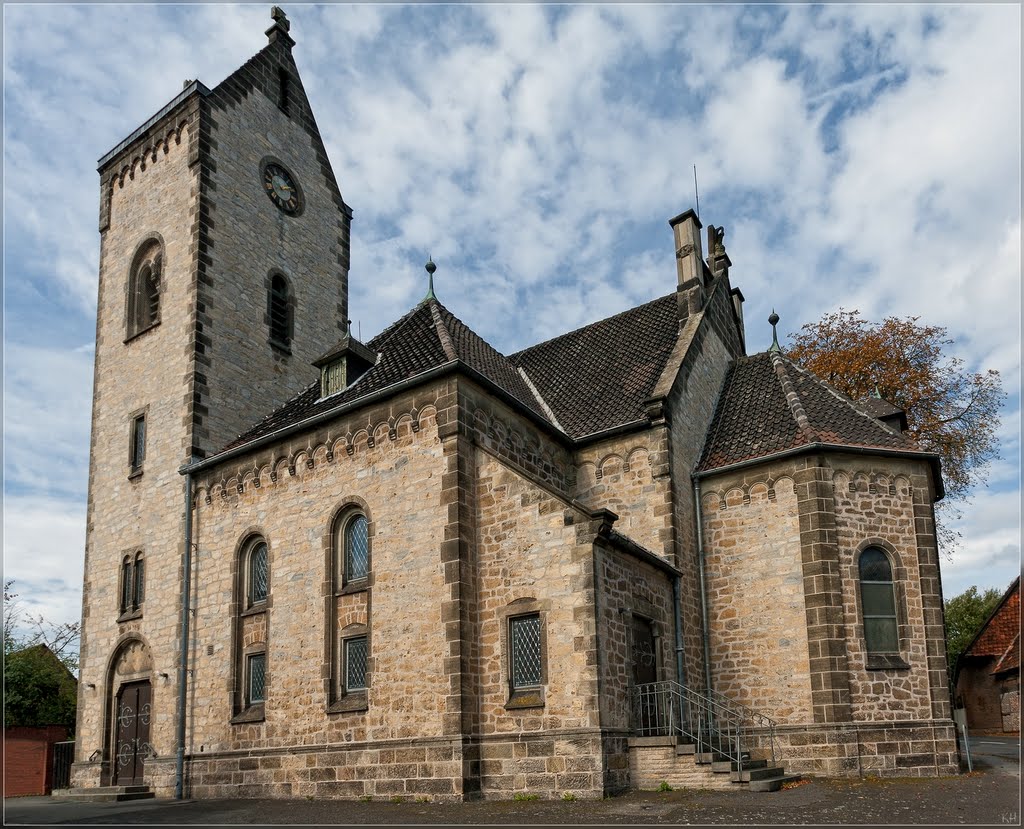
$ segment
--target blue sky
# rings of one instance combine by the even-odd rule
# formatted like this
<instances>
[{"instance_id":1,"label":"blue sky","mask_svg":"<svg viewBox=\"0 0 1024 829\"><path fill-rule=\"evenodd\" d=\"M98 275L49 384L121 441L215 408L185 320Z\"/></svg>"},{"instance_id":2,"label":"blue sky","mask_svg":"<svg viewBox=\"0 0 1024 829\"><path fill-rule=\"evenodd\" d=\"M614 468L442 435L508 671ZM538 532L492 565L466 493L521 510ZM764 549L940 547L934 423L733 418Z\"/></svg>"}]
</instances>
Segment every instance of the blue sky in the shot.
<instances>
[{"instance_id":1,"label":"blue sky","mask_svg":"<svg viewBox=\"0 0 1024 829\"><path fill-rule=\"evenodd\" d=\"M1004 589L1020 568L1020 426L1021 54L1019 5L490 5L287 5L298 65L345 199L354 209L350 312L366 340L422 298L427 253L437 262L436 293L453 312L506 353L675 290L676 280L669 218L693 206L693 165L697 165L703 222L725 226L733 280L744 292L749 352L770 344L769 312L777 308L785 333L843 306L871 319L912 315L947 328L969 369L999 369L1008 395L1000 436L1002 456L964 511L962 548L942 566L947 598L973 584ZM98 159L196 77L212 88L265 44L270 5L28 5L4 5L4 567L29 609L62 622L79 618L98 258Z\"/></svg>"}]
</instances>

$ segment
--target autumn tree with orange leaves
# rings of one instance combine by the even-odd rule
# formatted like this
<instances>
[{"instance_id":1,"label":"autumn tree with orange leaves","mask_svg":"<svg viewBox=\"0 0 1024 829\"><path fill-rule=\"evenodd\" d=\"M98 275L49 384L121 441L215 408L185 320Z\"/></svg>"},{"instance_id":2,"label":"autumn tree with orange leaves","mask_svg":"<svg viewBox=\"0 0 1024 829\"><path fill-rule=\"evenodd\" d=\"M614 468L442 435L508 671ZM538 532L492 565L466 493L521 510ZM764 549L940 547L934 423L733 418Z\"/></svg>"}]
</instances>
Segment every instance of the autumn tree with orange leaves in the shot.
<instances>
[{"instance_id":1,"label":"autumn tree with orange leaves","mask_svg":"<svg viewBox=\"0 0 1024 829\"><path fill-rule=\"evenodd\" d=\"M857 311L838 310L790 335L793 343L786 355L856 402L875 394L906 411L909 436L923 449L937 453L941 458L946 497L939 505L940 542L948 555L955 547L959 534L950 529L951 522L960 516L958 505L964 503L973 487L985 483L990 462L998 457L997 430L1000 422L999 413L1005 396L998 371L968 372L960 358L948 354L954 344L943 327L920 324L918 317L886 317L880 324L864 320Z\"/></svg>"}]
</instances>

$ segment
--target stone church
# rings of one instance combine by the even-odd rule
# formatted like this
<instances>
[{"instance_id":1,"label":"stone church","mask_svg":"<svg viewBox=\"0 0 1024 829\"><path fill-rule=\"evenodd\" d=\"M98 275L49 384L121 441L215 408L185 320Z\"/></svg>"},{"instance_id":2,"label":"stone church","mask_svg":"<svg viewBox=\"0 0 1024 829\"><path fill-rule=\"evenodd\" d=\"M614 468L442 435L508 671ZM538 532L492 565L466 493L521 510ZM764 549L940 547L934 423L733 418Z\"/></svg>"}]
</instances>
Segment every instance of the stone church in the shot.
<instances>
[{"instance_id":1,"label":"stone church","mask_svg":"<svg viewBox=\"0 0 1024 829\"><path fill-rule=\"evenodd\" d=\"M591 798L666 781L678 785L745 785L786 774L938 775L956 773L958 758L949 700L933 503L943 495L938 458L915 447L904 435L905 416L882 400L850 401L786 358L780 348L745 354L741 291L731 285L723 232L689 210L670 220L678 272L659 299L507 356L494 349L429 291L422 301L365 344L349 330L350 206L344 201L296 68L287 17L275 8L266 46L213 90L196 80L99 160L101 237L75 788L193 797L510 798L516 793Z\"/></svg>"}]
</instances>

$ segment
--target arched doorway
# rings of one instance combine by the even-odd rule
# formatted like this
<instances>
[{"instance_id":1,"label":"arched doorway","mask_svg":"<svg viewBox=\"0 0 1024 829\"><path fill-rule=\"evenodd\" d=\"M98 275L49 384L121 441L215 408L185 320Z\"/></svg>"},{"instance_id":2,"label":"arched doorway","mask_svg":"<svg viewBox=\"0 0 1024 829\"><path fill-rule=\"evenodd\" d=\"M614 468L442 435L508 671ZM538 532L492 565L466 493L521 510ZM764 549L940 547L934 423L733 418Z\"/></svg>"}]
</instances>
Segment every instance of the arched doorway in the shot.
<instances>
[{"instance_id":1,"label":"arched doorway","mask_svg":"<svg viewBox=\"0 0 1024 829\"><path fill-rule=\"evenodd\" d=\"M139 638L129 638L120 644L111 661L108 672L107 739L108 783L114 785L144 785L145 760L154 753L150 742L153 710L152 681L152 659L147 644Z\"/></svg>"},{"instance_id":2,"label":"arched doorway","mask_svg":"<svg viewBox=\"0 0 1024 829\"><path fill-rule=\"evenodd\" d=\"M121 684L117 694L116 711L117 716L114 759L114 785L142 785L144 780L144 769L145 759L151 753L150 738L152 691L149 680Z\"/></svg>"}]
</instances>

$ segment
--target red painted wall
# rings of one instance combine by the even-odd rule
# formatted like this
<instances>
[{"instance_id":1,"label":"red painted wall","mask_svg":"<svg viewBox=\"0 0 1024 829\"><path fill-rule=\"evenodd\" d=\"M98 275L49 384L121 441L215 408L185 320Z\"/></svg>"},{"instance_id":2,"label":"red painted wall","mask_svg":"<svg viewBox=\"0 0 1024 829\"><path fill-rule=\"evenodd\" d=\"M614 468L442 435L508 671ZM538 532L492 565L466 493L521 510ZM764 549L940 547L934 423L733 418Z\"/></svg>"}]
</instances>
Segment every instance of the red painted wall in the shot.
<instances>
[{"instance_id":1,"label":"red painted wall","mask_svg":"<svg viewBox=\"0 0 1024 829\"><path fill-rule=\"evenodd\" d=\"M66 740L68 732L65 726L47 726L43 727L13 727L4 729L4 778L3 797L50 794L52 787L54 743Z\"/></svg>"}]
</instances>

